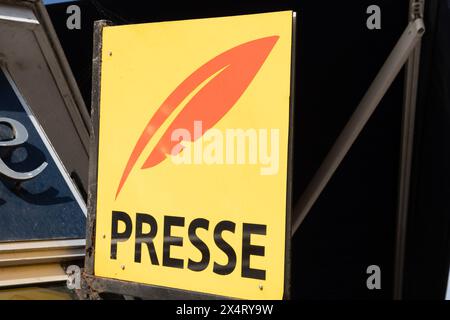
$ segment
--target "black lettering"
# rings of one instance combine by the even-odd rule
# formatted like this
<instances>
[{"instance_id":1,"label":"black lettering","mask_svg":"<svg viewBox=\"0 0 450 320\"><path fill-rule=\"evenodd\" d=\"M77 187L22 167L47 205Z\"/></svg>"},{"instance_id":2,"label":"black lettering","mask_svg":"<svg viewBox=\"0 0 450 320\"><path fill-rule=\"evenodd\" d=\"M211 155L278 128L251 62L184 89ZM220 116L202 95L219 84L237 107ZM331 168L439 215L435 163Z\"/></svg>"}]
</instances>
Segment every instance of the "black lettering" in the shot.
<instances>
[{"instance_id":1,"label":"black lettering","mask_svg":"<svg viewBox=\"0 0 450 320\"><path fill-rule=\"evenodd\" d=\"M152 265L159 265L158 259L153 241L156 236L157 232L157 223L154 217L148 214L136 213L136 225L135 258L135 262L140 263L141 261L141 256L142 244L146 244L150 257ZM143 224L146 224L150 226L150 231L147 233L143 233Z\"/></svg>"},{"instance_id":2,"label":"black lettering","mask_svg":"<svg viewBox=\"0 0 450 320\"><path fill-rule=\"evenodd\" d=\"M227 275L233 272L235 268L236 264L236 254L234 250L222 237L222 231L229 231L233 233L235 232L235 223L228 221L222 221L217 224L214 230L214 239L217 246L227 255L228 259L228 263L225 265L221 265L215 262L214 261L213 272L220 275Z\"/></svg>"},{"instance_id":3,"label":"black lettering","mask_svg":"<svg viewBox=\"0 0 450 320\"><path fill-rule=\"evenodd\" d=\"M125 241L129 239L131 235L132 231L132 222L130 217L127 213L118 211L112 211L112 219L111 236L110 259L117 259L117 243ZM120 233L118 231L118 225L119 221L125 222L125 228L124 232Z\"/></svg>"},{"instance_id":4,"label":"black lettering","mask_svg":"<svg viewBox=\"0 0 450 320\"><path fill-rule=\"evenodd\" d=\"M266 225L250 224L243 223L243 231L242 254L242 271L241 273L242 277L263 280L265 280L266 276L266 270L254 269L250 268L250 255L261 256L265 256L265 247L261 246L251 245L251 235L254 234L262 235L266 235Z\"/></svg>"},{"instance_id":5,"label":"black lettering","mask_svg":"<svg viewBox=\"0 0 450 320\"><path fill-rule=\"evenodd\" d=\"M209 263L210 259L210 253L208 248L206 244L197 236L196 231L198 228L202 228L208 230L209 225L209 221L205 219L199 218L192 221L189 227L188 232L189 238L192 244L201 252L202 256L201 260L198 263L190 259L188 261L188 269L195 271L202 271L206 269Z\"/></svg>"},{"instance_id":6,"label":"black lettering","mask_svg":"<svg viewBox=\"0 0 450 320\"><path fill-rule=\"evenodd\" d=\"M171 227L174 226L184 227L184 217L164 216L164 229L163 252L163 266L183 269L183 259L171 258L170 255L170 246L183 246L183 237L177 237L171 236Z\"/></svg>"}]
</instances>

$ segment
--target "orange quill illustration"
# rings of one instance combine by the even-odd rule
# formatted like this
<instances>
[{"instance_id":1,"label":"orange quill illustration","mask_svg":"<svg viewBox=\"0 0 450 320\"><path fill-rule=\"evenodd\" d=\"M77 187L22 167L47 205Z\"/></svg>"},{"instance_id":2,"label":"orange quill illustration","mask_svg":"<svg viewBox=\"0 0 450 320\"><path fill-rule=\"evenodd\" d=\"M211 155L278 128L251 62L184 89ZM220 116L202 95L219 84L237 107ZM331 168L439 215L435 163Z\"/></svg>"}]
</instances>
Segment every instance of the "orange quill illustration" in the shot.
<instances>
[{"instance_id":1,"label":"orange quill illustration","mask_svg":"<svg viewBox=\"0 0 450 320\"><path fill-rule=\"evenodd\" d=\"M264 63L278 40L280 36L269 36L244 43L230 49L218 55L197 69L180 84L176 88L166 99L151 118L139 138L130 156L122 174L116 193L116 199L121 191L131 171L145 148L156 132L167 119L184 100L205 81L212 77L186 104L170 125L145 161L141 169L151 168L162 162L171 151L178 153L182 150L181 141L172 141L171 134L174 130L181 128L189 128L194 121L201 121L205 131L213 127L235 104L245 91ZM193 141L199 138L191 135Z\"/></svg>"}]
</instances>

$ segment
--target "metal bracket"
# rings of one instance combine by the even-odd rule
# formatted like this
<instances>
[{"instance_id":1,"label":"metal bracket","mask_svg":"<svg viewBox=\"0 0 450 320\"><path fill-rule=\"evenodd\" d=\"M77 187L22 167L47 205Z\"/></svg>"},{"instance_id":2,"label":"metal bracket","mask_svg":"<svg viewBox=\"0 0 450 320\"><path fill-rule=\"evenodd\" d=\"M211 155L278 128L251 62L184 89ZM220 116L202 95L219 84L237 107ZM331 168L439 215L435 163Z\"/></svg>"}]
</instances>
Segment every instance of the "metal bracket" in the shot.
<instances>
[{"instance_id":1,"label":"metal bracket","mask_svg":"<svg viewBox=\"0 0 450 320\"><path fill-rule=\"evenodd\" d=\"M424 6L425 0L411 0L410 3L409 21L412 21L418 19L423 19L424 10Z\"/></svg>"},{"instance_id":2,"label":"metal bracket","mask_svg":"<svg viewBox=\"0 0 450 320\"><path fill-rule=\"evenodd\" d=\"M91 280L90 276L86 276L84 273L84 269L83 271L83 275L81 278L81 288L77 290L75 290L76 297L80 300L102 300L102 299L99 292L94 289L91 284Z\"/></svg>"}]
</instances>

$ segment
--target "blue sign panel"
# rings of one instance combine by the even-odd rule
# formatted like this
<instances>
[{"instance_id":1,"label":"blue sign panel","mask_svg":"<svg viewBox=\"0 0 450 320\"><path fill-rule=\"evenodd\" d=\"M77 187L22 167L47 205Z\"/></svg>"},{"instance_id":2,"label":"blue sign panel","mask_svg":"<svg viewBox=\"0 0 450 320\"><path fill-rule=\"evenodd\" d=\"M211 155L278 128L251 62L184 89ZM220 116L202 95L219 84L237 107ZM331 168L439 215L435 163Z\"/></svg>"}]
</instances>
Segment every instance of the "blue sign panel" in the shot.
<instances>
[{"instance_id":1,"label":"blue sign panel","mask_svg":"<svg viewBox=\"0 0 450 320\"><path fill-rule=\"evenodd\" d=\"M85 205L78 192L57 156L46 136L22 98L6 72L0 70L0 238L0 242L41 240L74 239L85 238Z\"/></svg>"}]
</instances>

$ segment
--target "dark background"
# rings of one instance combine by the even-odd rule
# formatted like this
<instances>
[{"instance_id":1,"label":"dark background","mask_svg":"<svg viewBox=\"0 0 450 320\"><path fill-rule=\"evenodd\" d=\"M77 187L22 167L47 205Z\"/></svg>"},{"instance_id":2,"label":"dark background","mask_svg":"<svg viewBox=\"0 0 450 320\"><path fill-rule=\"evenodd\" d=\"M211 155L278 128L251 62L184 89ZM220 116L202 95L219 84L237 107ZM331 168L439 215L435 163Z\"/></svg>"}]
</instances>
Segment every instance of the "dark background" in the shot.
<instances>
[{"instance_id":1,"label":"dark background","mask_svg":"<svg viewBox=\"0 0 450 320\"><path fill-rule=\"evenodd\" d=\"M90 106L93 21L105 18L119 24L186 19L284 10L289 9L297 11L297 51L296 62L294 175L293 184L295 203L365 92L407 24L409 0L331 1L306 0L290 1L277 0L253 1L136 1L85 0L75 2L81 9L82 30L70 30L66 29L67 3L47 6L49 13L87 105ZM320 299L391 299L392 294L395 228L403 82L403 72L394 83L316 204L293 239L292 284L292 298ZM427 32L424 39L418 110L411 206L408 230L405 288L405 298L428 298L443 299L445 291L448 269L449 159L448 155L450 107L448 73L449 12L446 1L427 1L426 20ZM382 273L382 289L369 291L366 286L366 268L371 264L380 265ZM367 7L374 4L381 7L382 30L366 29Z\"/></svg>"}]
</instances>

